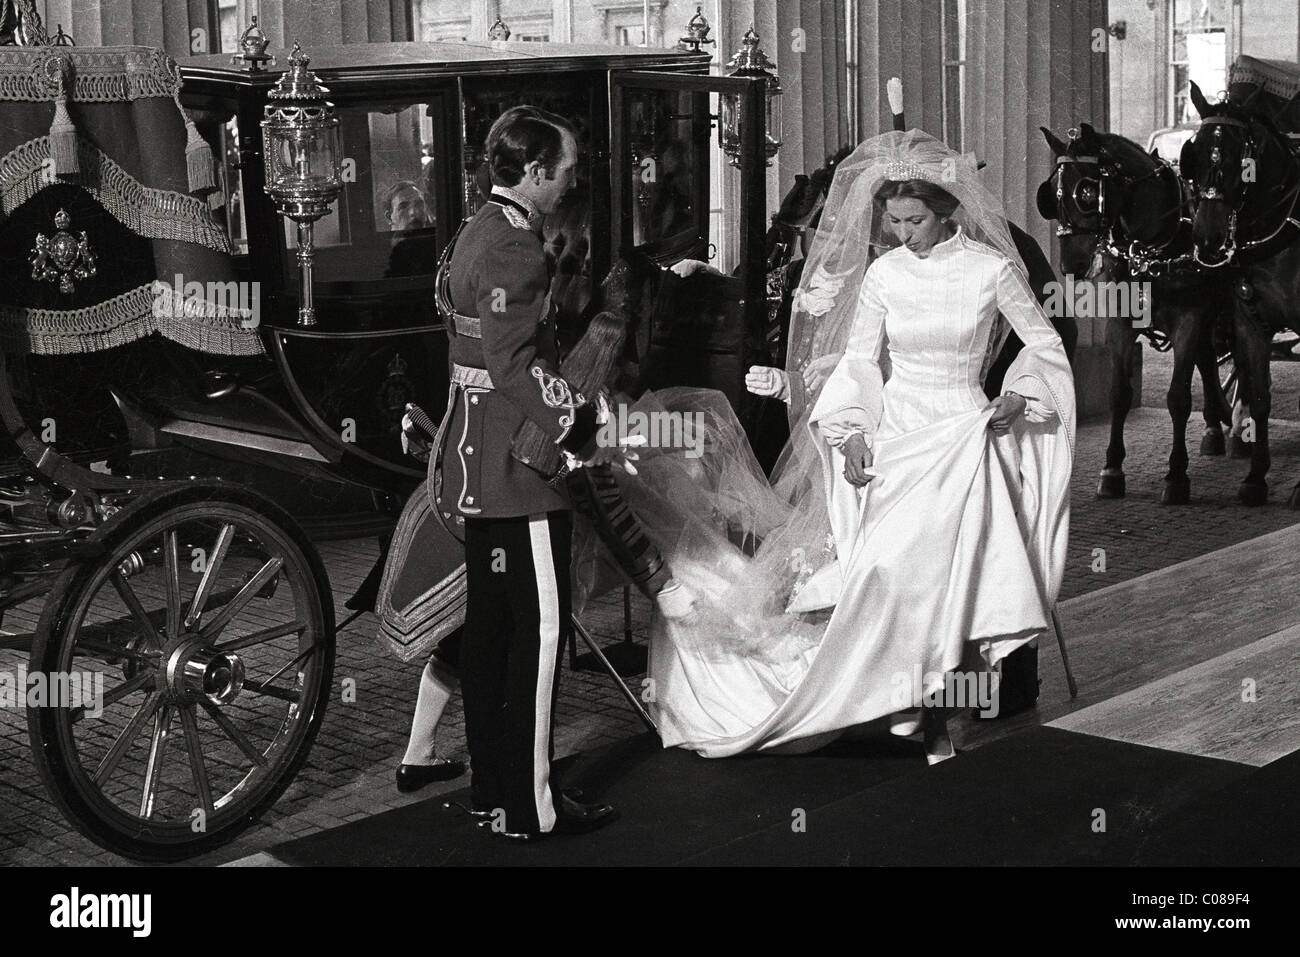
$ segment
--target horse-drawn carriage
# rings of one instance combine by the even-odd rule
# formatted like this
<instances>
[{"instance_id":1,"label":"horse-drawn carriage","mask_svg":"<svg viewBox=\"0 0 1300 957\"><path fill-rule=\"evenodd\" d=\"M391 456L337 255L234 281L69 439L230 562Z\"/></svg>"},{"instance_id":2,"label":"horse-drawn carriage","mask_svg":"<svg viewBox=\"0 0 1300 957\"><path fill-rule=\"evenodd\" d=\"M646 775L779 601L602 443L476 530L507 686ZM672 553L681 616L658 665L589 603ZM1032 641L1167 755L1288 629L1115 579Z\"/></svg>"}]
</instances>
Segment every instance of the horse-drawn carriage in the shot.
<instances>
[{"instance_id":1,"label":"horse-drawn carriage","mask_svg":"<svg viewBox=\"0 0 1300 957\"><path fill-rule=\"evenodd\" d=\"M268 95L283 71L260 58L194 57L180 64L149 48L0 47L5 123L0 131L0 327L5 346L0 413L12 442L0 478L0 613L8 615L1 648L30 650L30 671L18 682L37 766L55 802L84 834L111 850L141 859L176 859L214 848L249 826L283 792L308 754L332 692L335 621L330 583L302 517L323 507L347 530L389 528L424 471L401 450L400 417L408 401L438 415L447 387L446 330L434 306L434 265L458 222L477 206L483 134L502 109L526 100L576 119L583 157L578 186L545 227L563 336L573 342L609 268L620 257L639 268L642 309L625 367L632 387L680 384L719 387L752 425L742 375L765 347L763 79L709 77L707 56L681 51L489 42L372 44L317 50L313 67L338 108L343 193L315 227L314 326L299 323L299 236L267 197L262 125ZM709 184L717 96L741 113L739 231L724 237ZM723 251L718 275L683 282L663 267ZM375 520L342 523L340 510ZM28 601L44 604L33 626Z\"/></svg>"}]
</instances>

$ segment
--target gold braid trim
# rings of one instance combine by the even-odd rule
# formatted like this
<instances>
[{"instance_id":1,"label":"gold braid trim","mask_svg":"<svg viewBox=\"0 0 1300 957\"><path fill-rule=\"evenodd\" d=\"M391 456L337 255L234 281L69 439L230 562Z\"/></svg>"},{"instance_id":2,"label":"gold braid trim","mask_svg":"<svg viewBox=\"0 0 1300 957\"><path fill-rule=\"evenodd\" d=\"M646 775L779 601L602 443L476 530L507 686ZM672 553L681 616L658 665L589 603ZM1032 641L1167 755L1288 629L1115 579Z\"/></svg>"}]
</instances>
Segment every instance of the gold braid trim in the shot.
<instances>
[{"instance_id":1,"label":"gold braid trim","mask_svg":"<svg viewBox=\"0 0 1300 957\"><path fill-rule=\"evenodd\" d=\"M79 140L79 172L56 177L50 150L50 137L43 136L21 145L0 159L0 222L47 185L66 183L83 188L128 229L146 238L172 240L197 244L228 254L232 251L227 233L206 199L144 186L95 146Z\"/></svg>"},{"instance_id":2,"label":"gold braid trim","mask_svg":"<svg viewBox=\"0 0 1300 957\"><path fill-rule=\"evenodd\" d=\"M200 352L231 355L255 355L263 352L254 317L245 311L213 303L190 300L168 283L155 280L95 306L72 310L35 309L0 304L0 342L7 351L45 355L90 353L124 345L156 332L169 339Z\"/></svg>"},{"instance_id":3,"label":"gold braid trim","mask_svg":"<svg viewBox=\"0 0 1300 957\"><path fill-rule=\"evenodd\" d=\"M126 102L149 97L172 97L180 87L180 76L176 61L161 50L140 46L85 48L44 46L0 48L0 101L45 102L54 100L57 91L41 74L47 60L60 60L72 71L73 79L67 92L71 102L82 103Z\"/></svg>"}]
</instances>

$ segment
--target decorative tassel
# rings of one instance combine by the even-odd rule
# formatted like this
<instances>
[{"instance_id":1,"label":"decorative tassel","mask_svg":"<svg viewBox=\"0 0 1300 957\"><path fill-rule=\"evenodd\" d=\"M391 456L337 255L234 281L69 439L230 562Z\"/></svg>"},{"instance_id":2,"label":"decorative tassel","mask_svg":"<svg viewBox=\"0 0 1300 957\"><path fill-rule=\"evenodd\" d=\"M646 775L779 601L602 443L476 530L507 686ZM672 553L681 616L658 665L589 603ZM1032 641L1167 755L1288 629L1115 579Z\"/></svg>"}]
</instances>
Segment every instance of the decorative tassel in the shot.
<instances>
[{"instance_id":1,"label":"decorative tassel","mask_svg":"<svg viewBox=\"0 0 1300 957\"><path fill-rule=\"evenodd\" d=\"M214 190L216 186L213 173L214 163L212 151L208 144L199 133L193 121L185 114L185 124L187 132L186 161L189 191L193 194L201 194Z\"/></svg>"},{"instance_id":2,"label":"decorative tassel","mask_svg":"<svg viewBox=\"0 0 1300 957\"><path fill-rule=\"evenodd\" d=\"M56 175L62 176L79 173L78 145L77 130L73 123L67 108L67 97L61 91L55 100L55 112L50 131L50 149Z\"/></svg>"},{"instance_id":3,"label":"decorative tassel","mask_svg":"<svg viewBox=\"0 0 1300 957\"><path fill-rule=\"evenodd\" d=\"M208 206L210 210L215 211L224 207L225 203L225 196L223 191L219 189L215 189L207 196Z\"/></svg>"}]
</instances>

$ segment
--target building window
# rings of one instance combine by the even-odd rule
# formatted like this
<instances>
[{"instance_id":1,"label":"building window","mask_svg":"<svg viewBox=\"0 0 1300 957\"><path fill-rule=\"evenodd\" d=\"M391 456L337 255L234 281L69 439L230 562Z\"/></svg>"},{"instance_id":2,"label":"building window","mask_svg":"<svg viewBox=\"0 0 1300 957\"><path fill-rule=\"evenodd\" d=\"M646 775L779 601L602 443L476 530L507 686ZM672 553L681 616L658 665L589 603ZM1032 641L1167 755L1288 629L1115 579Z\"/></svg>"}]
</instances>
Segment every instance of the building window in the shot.
<instances>
[{"instance_id":1,"label":"building window","mask_svg":"<svg viewBox=\"0 0 1300 957\"><path fill-rule=\"evenodd\" d=\"M1168 68L1170 109L1168 121L1173 124L1197 121L1197 114L1189 99L1188 82L1196 82L1206 96L1212 100L1222 91L1226 90L1228 69L1232 54L1232 0L1169 0L1169 25Z\"/></svg>"},{"instance_id":2,"label":"building window","mask_svg":"<svg viewBox=\"0 0 1300 957\"><path fill-rule=\"evenodd\" d=\"M464 4L442 0L412 0L412 16L413 38L420 41L431 42L456 42L468 39L471 29L471 18L466 15L466 8Z\"/></svg>"},{"instance_id":3,"label":"building window","mask_svg":"<svg viewBox=\"0 0 1300 957\"><path fill-rule=\"evenodd\" d=\"M221 46L211 52L218 53L225 51L230 52L239 47L239 34L243 34L243 29L238 0L217 0L217 26L220 31L220 38Z\"/></svg>"},{"instance_id":4,"label":"building window","mask_svg":"<svg viewBox=\"0 0 1300 957\"><path fill-rule=\"evenodd\" d=\"M961 151L963 147L964 91L966 51L966 28L967 0L943 0L942 41L944 60L944 78L942 100L943 124L945 141L951 148Z\"/></svg>"},{"instance_id":5,"label":"building window","mask_svg":"<svg viewBox=\"0 0 1300 957\"><path fill-rule=\"evenodd\" d=\"M645 38L643 26L617 26L614 30L614 41L617 46L644 46Z\"/></svg>"},{"instance_id":6,"label":"building window","mask_svg":"<svg viewBox=\"0 0 1300 957\"><path fill-rule=\"evenodd\" d=\"M591 5L601 17L603 38L605 42L623 46L645 46L658 47L671 45L676 42L675 36L670 44L665 38L664 15L667 0L596 0ZM714 35L720 29L715 25ZM649 29L647 38L647 20Z\"/></svg>"}]
</instances>

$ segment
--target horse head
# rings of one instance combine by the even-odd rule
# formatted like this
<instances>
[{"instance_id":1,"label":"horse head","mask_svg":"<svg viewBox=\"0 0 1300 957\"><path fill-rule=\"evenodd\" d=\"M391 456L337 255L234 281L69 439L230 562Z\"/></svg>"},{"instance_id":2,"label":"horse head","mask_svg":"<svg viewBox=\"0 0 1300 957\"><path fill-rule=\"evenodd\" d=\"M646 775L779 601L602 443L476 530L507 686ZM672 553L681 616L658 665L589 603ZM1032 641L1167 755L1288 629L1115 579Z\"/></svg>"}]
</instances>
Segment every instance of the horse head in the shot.
<instances>
[{"instance_id":1,"label":"horse head","mask_svg":"<svg viewBox=\"0 0 1300 957\"><path fill-rule=\"evenodd\" d=\"M1097 131L1088 123L1081 123L1065 143L1044 127L1043 133L1056 158L1053 173L1039 188L1037 199L1038 211L1049 220L1059 220L1057 234L1060 239L1062 272L1091 279L1111 279L1137 245L1160 250L1174 241L1183 207L1183 193L1172 167L1123 136Z\"/></svg>"},{"instance_id":2,"label":"horse head","mask_svg":"<svg viewBox=\"0 0 1300 957\"><path fill-rule=\"evenodd\" d=\"M1045 219L1059 222L1056 233L1060 241L1060 267L1063 274L1096 278L1112 269L1114 264L1106 249L1111 231L1118 221L1118 209L1103 175L1104 147L1097 133L1089 124L1084 123L1070 131L1069 142L1064 142L1044 126L1040 128L1054 155L1053 173L1039 187L1036 198L1038 211Z\"/></svg>"},{"instance_id":3,"label":"horse head","mask_svg":"<svg viewBox=\"0 0 1300 957\"><path fill-rule=\"evenodd\" d=\"M1269 119L1230 99L1211 105L1194 82L1190 84L1190 98L1203 122L1198 132L1184 144L1180 157L1180 174L1191 184L1196 200L1193 233L1197 261L1206 266L1222 266L1233 260L1239 251L1238 225L1260 221L1290 187L1296 165L1286 140ZM1262 177L1269 182L1257 182Z\"/></svg>"}]
</instances>

